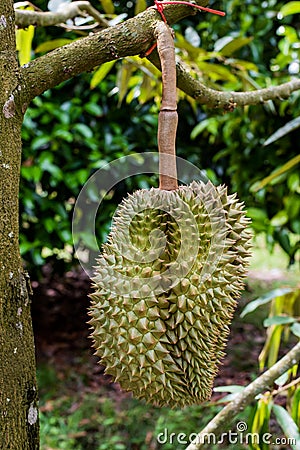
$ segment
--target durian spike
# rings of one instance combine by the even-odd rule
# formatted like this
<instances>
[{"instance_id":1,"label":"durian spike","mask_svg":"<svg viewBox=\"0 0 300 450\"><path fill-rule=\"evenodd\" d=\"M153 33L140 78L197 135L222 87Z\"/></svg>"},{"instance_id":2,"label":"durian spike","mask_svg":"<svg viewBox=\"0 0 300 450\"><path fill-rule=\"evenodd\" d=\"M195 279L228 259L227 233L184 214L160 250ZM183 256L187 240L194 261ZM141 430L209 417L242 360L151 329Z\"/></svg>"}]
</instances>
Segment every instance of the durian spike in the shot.
<instances>
[{"instance_id":1,"label":"durian spike","mask_svg":"<svg viewBox=\"0 0 300 450\"><path fill-rule=\"evenodd\" d=\"M161 106L158 121L158 138L159 160L159 167L160 179L159 188L163 190L174 190L178 189L176 161L176 135L178 120L176 94L176 66L174 40L170 27L162 21L159 21L156 28L157 48L161 62L162 78L162 86L163 86Z\"/></svg>"}]
</instances>

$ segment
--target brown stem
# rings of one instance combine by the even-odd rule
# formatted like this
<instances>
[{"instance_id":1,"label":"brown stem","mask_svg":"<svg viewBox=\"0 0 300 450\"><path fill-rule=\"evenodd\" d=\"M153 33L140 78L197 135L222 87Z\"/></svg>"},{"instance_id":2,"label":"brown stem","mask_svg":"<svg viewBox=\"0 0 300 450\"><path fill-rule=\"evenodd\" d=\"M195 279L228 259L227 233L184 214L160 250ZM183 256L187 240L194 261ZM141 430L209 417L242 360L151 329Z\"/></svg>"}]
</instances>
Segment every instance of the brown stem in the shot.
<instances>
[{"instance_id":1,"label":"brown stem","mask_svg":"<svg viewBox=\"0 0 300 450\"><path fill-rule=\"evenodd\" d=\"M163 190L176 190L178 187L176 161L176 133L178 120L176 94L176 69L174 41L171 30L167 24L161 21L157 25L156 29L157 43L157 48L161 63L162 73L162 86L163 84L162 100L158 122L158 138L159 160L159 167L160 179L159 188Z\"/></svg>"}]
</instances>

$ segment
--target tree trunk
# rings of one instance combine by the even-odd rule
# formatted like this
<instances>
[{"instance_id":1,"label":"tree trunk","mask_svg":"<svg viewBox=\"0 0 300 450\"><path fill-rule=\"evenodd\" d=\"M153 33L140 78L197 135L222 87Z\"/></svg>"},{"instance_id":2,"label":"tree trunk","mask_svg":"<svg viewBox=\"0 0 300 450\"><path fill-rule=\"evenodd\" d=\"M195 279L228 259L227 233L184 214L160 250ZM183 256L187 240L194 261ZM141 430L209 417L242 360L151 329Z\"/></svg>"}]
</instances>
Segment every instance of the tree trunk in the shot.
<instances>
[{"instance_id":1,"label":"tree trunk","mask_svg":"<svg viewBox=\"0 0 300 450\"><path fill-rule=\"evenodd\" d=\"M34 343L31 319L29 285L29 281L23 270L19 250L18 200L21 154L21 127L23 116L14 100L14 91L18 89L18 66L16 58L13 1L9 0L0 0L0 450L35 450L39 448L39 433Z\"/></svg>"}]
</instances>

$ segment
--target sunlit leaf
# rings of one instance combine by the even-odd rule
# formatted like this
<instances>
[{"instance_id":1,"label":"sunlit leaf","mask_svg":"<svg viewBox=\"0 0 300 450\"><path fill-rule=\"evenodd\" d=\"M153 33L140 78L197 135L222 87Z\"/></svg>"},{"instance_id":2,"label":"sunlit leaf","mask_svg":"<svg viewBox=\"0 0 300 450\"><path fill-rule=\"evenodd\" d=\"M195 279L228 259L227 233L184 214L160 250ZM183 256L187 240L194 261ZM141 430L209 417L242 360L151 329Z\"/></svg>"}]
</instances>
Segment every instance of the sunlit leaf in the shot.
<instances>
[{"instance_id":1,"label":"sunlit leaf","mask_svg":"<svg viewBox=\"0 0 300 450\"><path fill-rule=\"evenodd\" d=\"M115 10L115 8L112 0L99 0L103 9L106 14L113 14Z\"/></svg>"},{"instance_id":2,"label":"sunlit leaf","mask_svg":"<svg viewBox=\"0 0 300 450\"><path fill-rule=\"evenodd\" d=\"M232 74L231 70L225 67L218 64L209 63L202 61L198 63L198 68L211 79L215 81L220 80L224 81L237 82L237 77L233 74Z\"/></svg>"},{"instance_id":3,"label":"sunlit leaf","mask_svg":"<svg viewBox=\"0 0 300 450\"><path fill-rule=\"evenodd\" d=\"M300 434L298 426L296 424L286 409L279 405L274 405L272 409L274 413L278 423L282 429L284 433L287 438L291 438L295 443L290 443L292 450L300 450Z\"/></svg>"},{"instance_id":4,"label":"sunlit leaf","mask_svg":"<svg viewBox=\"0 0 300 450\"><path fill-rule=\"evenodd\" d=\"M269 302L275 298L277 297L281 297L286 294L292 292L292 289L287 288L283 288L281 289L277 289L273 290L262 296L250 302L243 310L241 314L241 318L248 314L254 311L259 307Z\"/></svg>"},{"instance_id":5,"label":"sunlit leaf","mask_svg":"<svg viewBox=\"0 0 300 450\"><path fill-rule=\"evenodd\" d=\"M281 316L272 316L274 317L269 317L265 319L263 323L265 327L268 327L272 325L281 325L293 323L297 320L293 317Z\"/></svg>"},{"instance_id":6,"label":"sunlit leaf","mask_svg":"<svg viewBox=\"0 0 300 450\"><path fill-rule=\"evenodd\" d=\"M185 37L186 39L192 46L197 47L200 45L200 38L197 32L193 27L190 26L186 28L185 33Z\"/></svg>"},{"instance_id":7,"label":"sunlit leaf","mask_svg":"<svg viewBox=\"0 0 300 450\"><path fill-rule=\"evenodd\" d=\"M292 1L283 5L281 9L280 10L281 15L285 17L285 16L293 14L297 14L300 13L300 1Z\"/></svg>"},{"instance_id":8,"label":"sunlit leaf","mask_svg":"<svg viewBox=\"0 0 300 450\"><path fill-rule=\"evenodd\" d=\"M223 40L221 39L216 42L214 50L220 52L222 55L227 56L231 56L234 52L238 50L244 46L250 43L253 39L252 37L240 37L236 38L230 37L230 39Z\"/></svg>"},{"instance_id":9,"label":"sunlit leaf","mask_svg":"<svg viewBox=\"0 0 300 450\"><path fill-rule=\"evenodd\" d=\"M283 211L280 211L276 214L273 217L270 222L271 225L275 227L279 227L282 226L288 222L289 218L286 211L285 210L281 210Z\"/></svg>"},{"instance_id":10,"label":"sunlit leaf","mask_svg":"<svg viewBox=\"0 0 300 450\"><path fill-rule=\"evenodd\" d=\"M280 128L274 133L265 141L263 145L266 146L278 140L287 134L295 130L300 127L300 116L290 121L282 127Z\"/></svg>"},{"instance_id":11,"label":"sunlit leaf","mask_svg":"<svg viewBox=\"0 0 300 450\"><path fill-rule=\"evenodd\" d=\"M234 59L227 60L227 62L241 70L256 72L258 73L259 71L257 65L252 62L248 61L246 61L234 58ZM256 88L260 88L251 77L249 77L249 81L254 87L254 83ZM232 64L231 62L232 60Z\"/></svg>"},{"instance_id":12,"label":"sunlit leaf","mask_svg":"<svg viewBox=\"0 0 300 450\"><path fill-rule=\"evenodd\" d=\"M287 382L289 379L290 373L291 372L287 371L285 372L279 377L275 380L276 385L280 386L284 386Z\"/></svg>"},{"instance_id":13,"label":"sunlit leaf","mask_svg":"<svg viewBox=\"0 0 300 450\"><path fill-rule=\"evenodd\" d=\"M136 0L135 11L134 10L135 15L136 15L142 12L143 11L147 8L147 4L146 0Z\"/></svg>"},{"instance_id":14,"label":"sunlit leaf","mask_svg":"<svg viewBox=\"0 0 300 450\"><path fill-rule=\"evenodd\" d=\"M51 51L57 48L70 43L74 41L72 39L60 38L62 39L57 39L49 41L47 41L37 46L35 50L35 53L41 53Z\"/></svg>"},{"instance_id":15,"label":"sunlit leaf","mask_svg":"<svg viewBox=\"0 0 300 450\"><path fill-rule=\"evenodd\" d=\"M276 362L278 358L278 355L280 346L283 327L282 325L273 325L271 329L272 331L269 345L268 354L268 367L269 367L273 366Z\"/></svg>"},{"instance_id":16,"label":"sunlit leaf","mask_svg":"<svg viewBox=\"0 0 300 450\"><path fill-rule=\"evenodd\" d=\"M49 11L53 11L53 12L57 11L61 8L63 8L63 5L72 1L70 0L50 0L47 6Z\"/></svg>"},{"instance_id":17,"label":"sunlit leaf","mask_svg":"<svg viewBox=\"0 0 300 450\"><path fill-rule=\"evenodd\" d=\"M300 155L297 155L282 166L277 169L276 169L268 176L259 182L257 182L250 187L251 192L256 192L261 189L263 188L270 183L280 176L284 174L289 170L296 166L296 165L300 163Z\"/></svg>"},{"instance_id":18,"label":"sunlit leaf","mask_svg":"<svg viewBox=\"0 0 300 450\"><path fill-rule=\"evenodd\" d=\"M120 106L128 91L128 89L129 81L134 70L136 70L133 65L128 63L127 61L123 61L118 71L117 76L117 83L116 83L118 88L119 98L118 105Z\"/></svg>"},{"instance_id":19,"label":"sunlit leaf","mask_svg":"<svg viewBox=\"0 0 300 450\"><path fill-rule=\"evenodd\" d=\"M114 61L110 61L103 64L95 71L91 79L90 84L90 88L93 89L98 85L101 83L101 82L106 76L110 71L115 64L116 62L116 60L112 60Z\"/></svg>"},{"instance_id":20,"label":"sunlit leaf","mask_svg":"<svg viewBox=\"0 0 300 450\"><path fill-rule=\"evenodd\" d=\"M93 133L90 127L83 123L78 123L74 125L73 128L74 132L76 130L84 137L88 139L93 137Z\"/></svg>"},{"instance_id":21,"label":"sunlit leaf","mask_svg":"<svg viewBox=\"0 0 300 450\"><path fill-rule=\"evenodd\" d=\"M257 407L253 419L251 427L251 432L257 434L259 434L263 432L263 428L265 427L265 424L269 422L272 403L272 399L271 396L267 397L268 396L262 396L257 403Z\"/></svg>"},{"instance_id":22,"label":"sunlit leaf","mask_svg":"<svg viewBox=\"0 0 300 450\"><path fill-rule=\"evenodd\" d=\"M215 118L208 118L210 119L205 119L198 123L194 128L191 133L191 139L194 139L205 130L214 135L217 135L220 125L219 121Z\"/></svg>"},{"instance_id":23,"label":"sunlit leaf","mask_svg":"<svg viewBox=\"0 0 300 450\"><path fill-rule=\"evenodd\" d=\"M120 14L112 19L112 20L109 21L109 26L114 26L120 23L128 17L127 13L122 13L124 14Z\"/></svg>"},{"instance_id":24,"label":"sunlit leaf","mask_svg":"<svg viewBox=\"0 0 300 450\"><path fill-rule=\"evenodd\" d=\"M300 323L296 322L291 326L291 330L293 334L300 338Z\"/></svg>"},{"instance_id":25,"label":"sunlit leaf","mask_svg":"<svg viewBox=\"0 0 300 450\"><path fill-rule=\"evenodd\" d=\"M300 419L300 385L296 390L294 394L293 393L291 408L291 415L296 424L298 424Z\"/></svg>"},{"instance_id":26,"label":"sunlit leaf","mask_svg":"<svg viewBox=\"0 0 300 450\"><path fill-rule=\"evenodd\" d=\"M236 385L228 385L224 386L218 386L213 389L216 392L223 392L238 393L244 390L245 387L244 386Z\"/></svg>"},{"instance_id":27,"label":"sunlit leaf","mask_svg":"<svg viewBox=\"0 0 300 450\"><path fill-rule=\"evenodd\" d=\"M30 25L27 29L18 29L16 32L16 46L17 48L19 61L21 66L30 62L31 58L32 43L34 35L35 30L34 26Z\"/></svg>"},{"instance_id":28,"label":"sunlit leaf","mask_svg":"<svg viewBox=\"0 0 300 450\"><path fill-rule=\"evenodd\" d=\"M223 48L233 40L233 37L231 36L223 36L215 42L214 46L214 50L217 52L221 51Z\"/></svg>"},{"instance_id":29,"label":"sunlit leaf","mask_svg":"<svg viewBox=\"0 0 300 450\"><path fill-rule=\"evenodd\" d=\"M85 232L81 232L80 236L80 240L83 246L88 248L92 250L99 251L99 247L95 236L93 233Z\"/></svg>"}]
</instances>

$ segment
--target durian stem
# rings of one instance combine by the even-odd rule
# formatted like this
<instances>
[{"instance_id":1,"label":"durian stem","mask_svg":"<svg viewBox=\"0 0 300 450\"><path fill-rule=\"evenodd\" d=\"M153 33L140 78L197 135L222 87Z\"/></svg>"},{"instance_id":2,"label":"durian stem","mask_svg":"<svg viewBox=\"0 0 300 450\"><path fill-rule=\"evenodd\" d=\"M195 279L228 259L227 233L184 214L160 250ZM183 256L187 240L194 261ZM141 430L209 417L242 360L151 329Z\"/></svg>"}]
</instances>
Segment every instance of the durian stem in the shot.
<instances>
[{"instance_id":1,"label":"durian stem","mask_svg":"<svg viewBox=\"0 0 300 450\"><path fill-rule=\"evenodd\" d=\"M228 431L230 424L236 416L245 410L246 406L252 402L258 394L268 391L272 386L275 380L292 367L299 362L300 358L300 341L288 353L269 369L251 383L218 413L197 436L193 442L185 450L198 450L204 447L207 442L207 436L214 435L217 440L223 432L224 433Z\"/></svg>"},{"instance_id":2,"label":"durian stem","mask_svg":"<svg viewBox=\"0 0 300 450\"><path fill-rule=\"evenodd\" d=\"M157 48L161 63L162 75L162 86L163 86L161 106L158 121L158 138L159 160L159 169L160 179L159 188L163 190L174 190L178 189L176 159L176 135L178 119L177 111L176 82L176 69L174 41L171 29L165 22L159 21L156 27Z\"/></svg>"}]
</instances>

